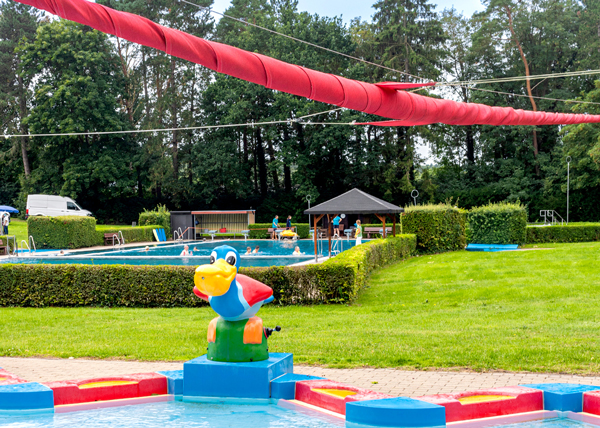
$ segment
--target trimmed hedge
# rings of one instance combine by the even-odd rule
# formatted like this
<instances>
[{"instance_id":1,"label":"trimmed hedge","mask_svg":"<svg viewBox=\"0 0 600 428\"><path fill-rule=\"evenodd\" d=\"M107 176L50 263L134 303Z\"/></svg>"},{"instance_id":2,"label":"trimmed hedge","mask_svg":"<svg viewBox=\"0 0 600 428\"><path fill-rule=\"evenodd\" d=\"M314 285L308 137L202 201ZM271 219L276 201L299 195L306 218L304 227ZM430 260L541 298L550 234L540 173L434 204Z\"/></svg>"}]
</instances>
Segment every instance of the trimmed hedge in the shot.
<instances>
[{"instance_id":1,"label":"trimmed hedge","mask_svg":"<svg viewBox=\"0 0 600 428\"><path fill-rule=\"evenodd\" d=\"M436 253L450 251L463 250L466 246L466 211L448 204L440 204L436 205L431 204L427 205L407 206L402 217L402 229L404 233L409 233L417 235L417 248L420 252L429 253Z\"/></svg>"},{"instance_id":2,"label":"trimmed hedge","mask_svg":"<svg viewBox=\"0 0 600 428\"><path fill-rule=\"evenodd\" d=\"M160 225L138 226L133 227L131 226L109 226L99 225L95 227L98 236L97 245L104 245L104 233L113 233L117 234L121 230L126 243L143 242L150 242L154 241L153 229L161 228L164 227Z\"/></svg>"},{"instance_id":3,"label":"trimmed hedge","mask_svg":"<svg viewBox=\"0 0 600 428\"><path fill-rule=\"evenodd\" d=\"M41 307L49 306L70 307L75 306L138 307L191 307L206 306L205 302L192 294L195 267L182 266L78 265L71 264L57 265L0 264L0 306L18 306ZM352 301L364 286L368 273L383 265L406 258L414 252L416 243L415 235L404 235L399 237L373 241L351 249L321 264L295 267L242 268L240 272L273 287L276 305L342 303Z\"/></svg>"},{"instance_id":4,"label":"trimmed hedge","mask_svg":"<svg viewBox=\"0 0 600 428\"><path fill-rule=\"evenodd\" d=\"M249 239L266 239L271 237L269 233L268 234L268 229L271 228L272 223L256 223L249 225L250 234L249 235ZM310 237L310 228L309 224L299 223L292 223L292 226L297 228L297 233L300 239L305 239ZM280 221L280 228L285 228L285 220L282 224Z\"/></svg>"},{"instance_id":5,"label":"trimmed hedge","mask_svg":"<svg viewBox=\"0 0 600 428\"><path fill-rule=\"evenodd\" d=\"M528 243L556 243L585 242L600 241L600 223L569 223L568 225L546 226L528 226L526 230Z\"/></svg>"},{"instance_id":6,"label":"trimmed hedge","mask_svg":"<svg viewBox=\"0 0 600 428\"><path fill-rule=\"evenodd\" d=\"M39 216L33 216L28 218L27 223L28 236L33 236L37 249L55 249L68 248L72 249L93 246L97 244L96 223L96 219L92 217L70 216L59 216L55 217Z\"/></svg>"},{"instance_id":7,"label":"trimmed hedge","mask_svg":"<svg viewBox=\"0 0 600 428\"><path fill-rule=\"evenodd\" d=\"M163 204L163 206L159 205L152 211L145 210L139 214L138 223L139 226L145 226L158 225L165 229L165 233L168 240L172 238L171 230L171 226L170 213Z\"/></svg>"},{"instance_id":8,"label":"trimmed hedge","mask_svg":"<svg viewBox=\"0 0 600 428\"><path fill-rule=\"evenodd\" d=\"M473 208L467 215L469 231L469 241L473 243L482 244L524 244L527 240L527 208L519 202L513 203L502 202Z\"/></svg>"}]
</instances>

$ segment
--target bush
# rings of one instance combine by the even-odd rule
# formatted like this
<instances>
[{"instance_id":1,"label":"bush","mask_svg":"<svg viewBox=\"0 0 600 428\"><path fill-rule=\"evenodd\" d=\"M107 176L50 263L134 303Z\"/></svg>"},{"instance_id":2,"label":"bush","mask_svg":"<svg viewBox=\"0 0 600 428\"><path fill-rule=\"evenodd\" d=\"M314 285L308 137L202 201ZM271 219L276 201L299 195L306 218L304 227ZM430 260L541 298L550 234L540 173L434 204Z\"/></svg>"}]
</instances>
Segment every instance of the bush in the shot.
<instances>
[{"instance_id":1,"label":"bush","mask_svg":"<svg viewBox=\"0 0 600 428\"><path fill-rule=\"evenodd\" d=\"M526 230L528 243L556 243L579 242L583 242L600 241L600 223L569 223L568 225L558 226L528 226Z\"/></svg>"},{"instance_id":2,"label":"bush","mask_svg":"<svg viewBox=\"0 0 600 428\"><path fill-rule=\"evenodd\" d=\"M158 225L165 229L165 233L168 240L171 236L171 226L170 213L164 205L159 205L152 211L145 210L139 214L138 222L139 226L143 226Z\"/></svg>"},{"instance_id":3,"label":"bush","mask_svg":"<svg viewBox=\"0 0 600 428\"><path fill-rule=\"evenodd\" d=\"M62 307L81 306L156 307L199 307L207 304L192 293L195 267L180 266L80 265L71 264L57 265L0 264L0 306L27 306L34 307L57 306ZM384 265L410 256L415 251L416 239L413 234L399 237L373 241L351 249L321 264L295 267L243 268L239 272L265 283L273 288L276 304L282 305L350 302L364 286L368 274L375 269Z\"/></svg>"},{"instance_id":4,"label":"bush","mask_svg":"<svg viewBox=\"0 0 600 428\"><path fill-rule=\"evenodd\" d=\"M520 202L514 203L509 203L503 202L474 208L467 214L470 238L470 242L480 244L522 244L526 242L527 238L527 209Z\"/></svg>"},{"instance_id":5,"label":"bush","mask_svg":"<svg viewBox=\"0 0 600 428\"><path fill-rule=\"evenodd\" d=\"M420 252L429 253L436 253L450 251L463 250L466 246L466 211L453 206L449 204L440 204L436 205L430 204L428 205L407 206L402 217L402 227L403 233L409 233L417 235L417 248Z\"/></svg>"},{"instance_id":6,"label":"bush","mask_svg":"<svg viewBox=\"0 0 600 428\"><path fill-rule=\"evenodd\" d=\"M161 228L162 226L158 225L140 226L133 227L131 226L113 226L97 225L96 229L98 237L97 245L104 245L104 233L113 233L117 234L121 231L125 240L125 243L144 242L150 242L154 241L153 229Z\"/></svg>"},{"instance_id":7,"label":"bush","mask_svg":"<svg viewBox=\"0 0 600 428\"><path fill-rule=\"evenodd\" d=\"M271 228L272 223L256 223L249 225L250 234L249 235L249 239L264 239L269 238L272 236L268 233L268 229ZM300 239L305 239L310 237L310 228L309 224L297 223L292 223L293 228L295 226ZM285 228L285 221L283 224L283 228ZM281 222L280 225L281 228Z\"/></svg>"},{"instance_id":8,"label":"bush","mask_svg":"<svg viewBox=\"0 0 600 428\"><path fill-rule=\"evenodd\" d=\"M72 249L93 246L97 244L96 223L96 219L91 217L69 216L48 217L44 216L36 216L28 218L27 222L28 236L33 236L37 249L61 249L68 248Z\"/></svg>"}]
</instances>

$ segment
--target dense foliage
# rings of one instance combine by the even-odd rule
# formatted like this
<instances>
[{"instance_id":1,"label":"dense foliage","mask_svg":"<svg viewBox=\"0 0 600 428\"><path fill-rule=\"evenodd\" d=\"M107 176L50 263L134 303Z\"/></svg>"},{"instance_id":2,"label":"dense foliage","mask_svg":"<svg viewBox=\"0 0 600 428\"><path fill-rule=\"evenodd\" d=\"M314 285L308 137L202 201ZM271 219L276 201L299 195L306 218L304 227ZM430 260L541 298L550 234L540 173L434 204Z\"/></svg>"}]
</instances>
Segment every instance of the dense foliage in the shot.
<instances>
[{"instance_id":1,"label":"dense foliage","mask_svg":"<svg viewBox=\"0 0 600 428\"><path fill-rule=\"evenodd\" d=\"M527 243L556 243L600 241L600 223L569 223L568 225L546 226L527 226Z\"/></svg>"},{"instance_id":2,"label":"dense foliage","mask_svg":"<svg viewBox=\"0 0 600 428\"><path fill-rule=\"evenodd\" d=\"M96 219L92 217L70 216L59 216L55 217L37 216L33 216L28 218L27 222L28 236L32 236L38 249L63 249L68 248L73 249L98 245L98 235L96 232Z\"/></svg>"},{"instance_id":3,"label":"dense foliage","mask_svg":"<svg viewBox=\"0 0 600 428\"><path fill-rule=\"evenodd\" d=\"M468 229L468 238L470 243L485 244L524 244L527 240L527 212L526 207L518 203L496 203L474 208L467 213Z\"/></svg>"},{"instance_id":4,"label":"dense foliage","mask_svg":"<svg viewBox=\"0 0 600 428\"><path fill-rule=\"evenodd\" d=\"M36 10L9 0L0 0L0 128L6 134L186 128L174 131L133 134L0 139L0 162L4 176L0 184L0 204L14 204L24 213L26 196L32 192L72 196L103 223L137 221L139 213L160 203L171 209L257 209L257 222L269 222L274 213L288 213L304 223L307 194L314 205L355 187L399 205L408 204L412 189L420 190L419 202L437 203L453 197L463 209L503 200L524 202L533 221L541 209L553 209L566 218L566 156L571 156L570 220L600 221L600 125L509 127L436 125L392 128L373 126L320 126L296 118L332 109L326 105L271 90L210 71L189 62L66 21L45 19ZM225 12L241 20L220 19L216 24L207 11L186 3L158 0L153 2L98 0L107 6L142 15L169 27L322 71L371 82L394 80L413 82L418 79L460 81L589 70L600 67L600 2L589 0L488 0L477 14L466 18L453 9L439 10L428 0L375 0L372 20L355 19L347 26L342 20L299 12L295 0L235 0ZM577 99L600 103L600 88L592 75L481 84L449 87L445 91L421 90L421 94L516 108L561 112L600 113L597 104L571 104L559 101ZM315 44L380 64L398 71L371 66L248 26L245 20ZM334 110L314 117L314 122L362 122L382 119L348 110ZM283 120L275 125L194 130L189 127ZM426 164L422 156L424 146L431 148L434 164ZM199 0L195 3L209 8L213 0Z\"/></svg>"},{"instance_id":5,"label":"dense foliage","mask_svg":"<svg viewBox=\"0 0 600 428\"><path fill-rule=\"evenodd\" d=\"M195 307L207 304L192 293L195 267L173 266L130 266L106 265L98 266L67 264L55 265L2 264L0 268L0 306L30 306L34 307L57 306L184 307ZM263 282L273 288L276 304L282 305L351 302L364 286L367 275L375 269L390 263L409 257L415 250L415 236L405 235L400 237L374 241L353 248L322 264L299 267L242 268L240 272Z\"/></svg>"},{"instance_id":6,"label":"dense foliage","mask_svg":"<svg viewBox=\"0 0 600 428\"><path fill-rule=\"evenodd\" d=\"M436 253L450 251L463 250L466 246L466 211L447 203L434 205L434 204L411 206L405 207L405 212L402 218L402 228L404 233L408 233L415 234L417 238L417 248L420 252L429 253Z\"/></svg>"}]
</instances>

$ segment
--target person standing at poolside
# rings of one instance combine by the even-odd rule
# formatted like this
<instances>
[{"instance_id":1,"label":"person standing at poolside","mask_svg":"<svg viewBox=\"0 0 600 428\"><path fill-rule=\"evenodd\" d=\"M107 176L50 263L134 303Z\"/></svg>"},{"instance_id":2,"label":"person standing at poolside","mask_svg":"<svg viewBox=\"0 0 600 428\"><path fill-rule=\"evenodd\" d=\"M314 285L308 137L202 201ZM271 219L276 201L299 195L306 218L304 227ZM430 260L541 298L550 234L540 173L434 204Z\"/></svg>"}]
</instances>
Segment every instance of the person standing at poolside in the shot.
<instances>
[{"instance_id":1,"label":"person standing at poolside","mask_svg":"<svg viewBox=\"0 0 600 428\"><path fill-rule=\"evenodd\" d=\"M276 232L279 226L278 223L278 215L275 215L274 219L272 221L272 228L273 230L272 235L272 239L276 239L277 234Z\"/></svg>"},{"instance_id":2,"label":"person standing at poolside","mask_svg":"<svg viewBox=\"0 0 600 428\"><path fill-rule=\"evenodd\" d=\"M336 215L332 222L333 226L333 236L336 237L336 236L339 237L339 226L341 221L341 217L338 215Z\"/></svg>"},{"instance_id":3,"label":"person standing at poolside","mask_svg":"<svg viewBox=\"0 0 600 428\"><path fill-rule=\"evenodd\" d=\"M356 240L356 246L361 245L362 239L362 230L361 221L357 219L356 224L355 236Z\"/></svg>"},{"instance_id":4,"label":"person standing at poolside","mask_svg":"<svg viewBox=\"0 0 600 428\"><path fill-rule=\"evenodd\" d=\"M286 230L290 230L292 226L292 221L291 223L292 216L290 215L288 215L286 222Z\"/></svg>"},{"instance_id":5,"label":"person standing at poolside","mask_svg":"<svg viewBox=\"0 0 600 428\"><path fill-rule=\"evenodd\" d=\"M5 213L2 218L2 222L1 223L4 235L8 235L8 228L10 221L9 222L9 217L10 217L8 213Z\"/></svg>"}]
</instances>

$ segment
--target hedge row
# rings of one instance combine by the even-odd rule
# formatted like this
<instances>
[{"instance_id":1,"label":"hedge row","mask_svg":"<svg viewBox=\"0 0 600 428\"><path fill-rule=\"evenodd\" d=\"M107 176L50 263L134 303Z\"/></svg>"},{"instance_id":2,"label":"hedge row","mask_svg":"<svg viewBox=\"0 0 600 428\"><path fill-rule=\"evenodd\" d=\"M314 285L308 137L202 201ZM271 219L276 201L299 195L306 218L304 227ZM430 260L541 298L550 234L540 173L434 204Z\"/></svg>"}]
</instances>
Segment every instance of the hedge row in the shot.
<instances>
[{"instance_id":1,"label":"hedge row","mask_svg":"<svg viewBox=\"0 0 600 428\"><path fill-rule=\"evenodd\" d=\"M450 251L463 250L466 246L466 211L453 206L449 204L440 204L436 205L430 204L429 205L407 206L402 217L402 228L404 233L409 233L417 235L417 249L422 252L427 253L436 253Z\"/></svg>"},{"instance_id":2,"label":"hedge row","mask_svg":"<svg viewBox=\"0 0 600 428\"><path fill-rule=\"evenodd\" d=\"M2 241L2 245L1 243L0 247L5 248L6 248L7 243L8 241L9 250L12 251L14 250L14 242L11 237L10 241L7 240L7 236L3 235L0 235L0 240Z\"/></svg>"},{"instance_id":3,"label":"hedge row","mask_svg":"<svg viewBox=\"0 0 600 428\"><path fill-rule=\"evenodd\" d=\"M467 214L469 229L469 242L480 244L522 244L527 242L527 210L525 206L520 203L501 203L491 204L474 208Z\"/></svg>"},{"instance_id":4,"label":"hedge row","mask_svg":"<svg viewBox=\"0 0 600 428\"><path fill-rule=\"evenodd\" d=\"M528 243L556 243L583 242L600 241L600 223L569 223L571 224L560 226L528 226L526 230Z\"/></svg>"},{"instance_id":5,"label":"hedge row","mask_svg":"<svg viewBox=\"0 0 600 428\"><path fill-rule=\"evenodd\" d=\"M0 306L59 307L85 306L126 307L197 307L207 304L192 294L194 267L180 266L58 265L0 264ZM404 235L399 237L373 241L351 249L321 264L298 267L242 268L240 272L265 283L273 288L276 304L284 305L297 304L338 303L352 301L363 287L368 273L381 266L407 257L414 252L416 243L415 235Z\"/></svg>"},{"instance_id":6,"label":"hedge row","mask_svg":"<svg viewBox=\"0 0 600 428\"><path fill-rule=\"evenodd\" d=\"M104 226L100 225L96 227L97 237L97 241L96 245L104 245L104 233L113 233L118 235L118 232L121 231L126 243L145 242L150 242L154 241L153 229L161 228L164 227L160 225L138 226L133 227L131 226Z\"/></svg>"},{"instance_id":7,"label":"hedge row","mask_svg":"<svg viewBox=\"0 0 600 428\"><path fill-rule=\"evenodd\" d=\"M272 223L256 223L249 225L250 234L249 235L249 239L262 239L269 238L272 236L268 233L268 229L272 227ZM309 224L299 223L292 223L292 227L296 227L296 232L299 236L300 239L307 239L310 235L310 228ZM285 222L280 223L280 228L285 228Z\"/></svg>"},{"instance_id":8,"label":"hedge row","mask_svg":"<svg viewBox=\"0 0 600 428\"><path fill-rule=\"evenodd\" d=\"M55 217L39 216L28 217L27 223L28 235L33 237L37 249L51 249L68 248L72 249L93 246L98 244L98 236L96 232L96 219L92 217L70 216L59 216Z\"/></svg>"}]
</instances>

